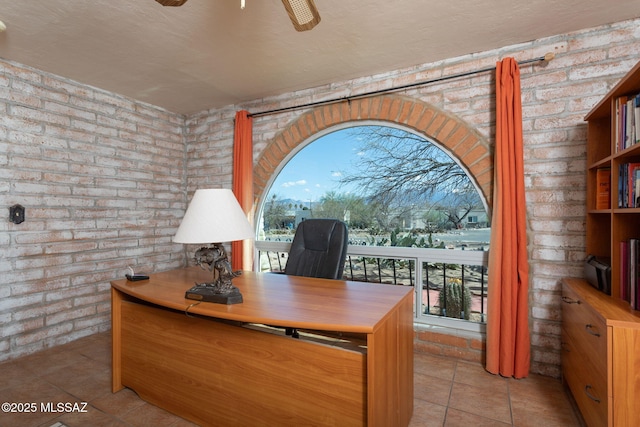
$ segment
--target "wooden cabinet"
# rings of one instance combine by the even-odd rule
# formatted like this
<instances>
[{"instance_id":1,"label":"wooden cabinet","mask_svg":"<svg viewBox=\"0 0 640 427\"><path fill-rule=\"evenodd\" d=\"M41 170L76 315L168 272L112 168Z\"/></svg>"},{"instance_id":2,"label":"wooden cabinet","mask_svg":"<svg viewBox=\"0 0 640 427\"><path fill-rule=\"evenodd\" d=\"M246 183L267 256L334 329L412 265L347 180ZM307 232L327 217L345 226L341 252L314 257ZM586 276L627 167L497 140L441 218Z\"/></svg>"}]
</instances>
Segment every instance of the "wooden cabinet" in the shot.
<instances>
[{"instance_id":1,"label":"wooden cabinet","mask_svg":"<svg viewBox=\"0 0 640 427\"><path fill-rule=\"evenodd\" d=\"M581 279L563 279L562 288L562 365L563 379L567 384L588 426L640 426L640 411L637 406L640 402L640 312L631 309L626 302L609 296L597 290Z\"/></svg>"},{"instance_id":2,"label":"wooden cabinet","mask_svg":"<svg viewBox=\"0 0 640 427\"><path fill-rule=\"evenodd\" d=\"M622 246L632 239L640 239L640 208L633 203L623 206L622 182L630 183L620 176L621 166L640 162L640 144L630 139L626 144L621 128L629 123L623 119L620 107L624 99L633 99L640 91L640 62L587 114L587 151L586 252L611 263L611 296L597 290L582 279L564 279L562 286L562 368L563 376L588 426L640 426L640 411L637 407L640 402L640 311L632 310L630 288L632 283L630 263ZM609 197L603 196L601 189L604 176L609 178ZM627 280L627 288L623 284L623 279Z\"/></svg>"},{"instance_id":3,"label":"wooden cabinet","mask_svg":"<svg viewBox=\"0 0 640 427\"><path fill-rule=\"evenodd\" d=\"M587 193L586 248L588 253L604 259L610 259L611 267L611 295L615 298L622 298L621 283L622 275L629 273L621 268L622 258L621 242L640 238L640 207L619 207L619 190L621 182L619 174L620 166L633 163L640 163L640 143L626 147L619 147L621 118L617 107L622 97L628 97L640 93L640 62L586 115L587 126ZM598 203L598 174L610 170L610 200L604 205Z\"/></svg>"}]
</instances>

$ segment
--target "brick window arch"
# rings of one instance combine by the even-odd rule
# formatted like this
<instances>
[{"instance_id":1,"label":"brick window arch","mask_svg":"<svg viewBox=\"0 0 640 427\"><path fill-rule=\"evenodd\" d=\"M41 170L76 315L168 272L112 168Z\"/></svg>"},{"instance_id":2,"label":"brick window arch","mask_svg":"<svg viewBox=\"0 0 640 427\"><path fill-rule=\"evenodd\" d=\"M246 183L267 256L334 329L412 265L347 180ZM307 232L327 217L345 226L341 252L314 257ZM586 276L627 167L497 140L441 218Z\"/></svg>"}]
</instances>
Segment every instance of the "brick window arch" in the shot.
<instances>
[{"instance_id":1,"label":"brick window arch","mask_svg":"<svg viewBox=\"0 0 640 427\"><path fill-rule=\"evenodd\" d=\"M304 113L273 138L260 155L254 169L254 198L256 202L262 199L268 183L282 161L299 145L318 133L341 124L350 123L357 125L357 121L375 121L392 123L408 128L445 148L467 171L486 201L489 209L491 205L493 174L493 160L488 142L466 123L453 115L425 102L402 95L382 95L320 106Z\"/></svg>"}]
</instances>

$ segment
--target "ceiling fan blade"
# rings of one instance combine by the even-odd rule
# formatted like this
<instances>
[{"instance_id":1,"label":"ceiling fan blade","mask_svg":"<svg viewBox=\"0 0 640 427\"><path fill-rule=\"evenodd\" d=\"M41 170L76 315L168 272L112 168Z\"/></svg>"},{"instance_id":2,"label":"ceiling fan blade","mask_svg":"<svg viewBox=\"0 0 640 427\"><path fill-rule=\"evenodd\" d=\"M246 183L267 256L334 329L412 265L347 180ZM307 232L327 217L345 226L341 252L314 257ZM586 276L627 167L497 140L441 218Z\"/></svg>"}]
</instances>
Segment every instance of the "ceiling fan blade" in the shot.
<instances>
[{"instance_id":1,"label":"ceiling fan blade","mask_svg":"<svg viewBox=\"0 0 640 427\"><path fill-rule=\"evenodd\" d=\"M282 0L282 1L295 29L298 31L306 31L312 29L320 22L321 18L313 0Z\"/></svg>"},{"instance_id":2,"label":"ceiling fan blade","mask_svg":"<svg viewBox=\"0 0 640 427\"><path fill-rule=\"evenodd\" d=\"M294 28L298 31L305 31L310 30L316 26L320 22L321 18L313 0L281 0L293 24ZM155 0L163 6L181 6L188 0Z\"/></svg>"},{"instance_id":3,"label":"ceiling fan blade","mask_svg":"<svg viewBox=\"0 0 640 427\"><path fill-rule=\"evenodd\" d=\"M182 6L188 0L155 0L163 6Z\"/></svg>"}]
</instances>

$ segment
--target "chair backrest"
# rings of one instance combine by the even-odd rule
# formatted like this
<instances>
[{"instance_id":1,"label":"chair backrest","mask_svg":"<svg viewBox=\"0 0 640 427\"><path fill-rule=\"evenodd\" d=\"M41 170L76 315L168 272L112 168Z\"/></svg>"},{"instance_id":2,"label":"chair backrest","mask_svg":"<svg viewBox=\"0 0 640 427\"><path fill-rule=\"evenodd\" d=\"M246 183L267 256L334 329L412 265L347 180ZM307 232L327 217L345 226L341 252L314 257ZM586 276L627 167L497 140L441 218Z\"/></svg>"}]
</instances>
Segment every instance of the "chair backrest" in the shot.
<instances>
[{"instance_id":1,"label":"chair backrest","mask_svg":"<svg viewBox=\"0 0 640 427\"><path fill-rule=\"evenodd\" d=\"M333 219L307 219L298 225L289 253L289 256L284 273L288 275L335 279L342 279L348 244L348 233L346 225L341 221Z\"/></svg>"}]
</instances>

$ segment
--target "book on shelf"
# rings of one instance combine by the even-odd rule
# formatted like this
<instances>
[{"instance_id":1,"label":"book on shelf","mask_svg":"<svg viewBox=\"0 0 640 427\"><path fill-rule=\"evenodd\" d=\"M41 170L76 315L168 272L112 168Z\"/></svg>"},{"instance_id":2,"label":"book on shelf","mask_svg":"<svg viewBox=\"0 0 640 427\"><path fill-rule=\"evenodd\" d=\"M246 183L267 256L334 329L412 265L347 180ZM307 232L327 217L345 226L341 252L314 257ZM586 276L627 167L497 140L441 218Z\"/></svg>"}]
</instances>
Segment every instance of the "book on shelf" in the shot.
<instances>
[{"instance_id":1,"label":"book on shelf","mask_svg":"<svg viewBox=\"0 0 640 427\"><path fill-rule=\"evenodd\" d=\"M610 200L611 190L610 192L611 174L611 168L598 168L596 172L596 209L608 209L611 207Z\"/></svg>"},{"instance_id":2,"label":"book on shelf","mask_svg":"<svg viewBox=\"0 0 640 427\"><path fill-rule=\"evenodd\" d=\"M640 94L637 94L634 99L634 107L635 127L635 143L640 143Z\"/></svg>"},{"instance_id":3,"label":"book on shelf","mask_svg":"<svg viewBox=\"0 0 640 427\"><path fill-rule=\"evenodd\" d=\"M615 108L615 143L616 151L622 151L640 142L640 93L633 95L616 97Z\"/></svg>"},{"instance_id":4,"label":"book on shelf","mask_svg":"<svg viewBox=\"0 0 640 427\"><path fill-rule=\"evenodd\" d=\"M629 273L628 275L629 267L629 241L621 241L620 244L620 293L619 292L620 298L626 301L629 301Z\"/></svg>"},{"instance_id":5,"label":"book on shelf","mask_svg":"<svg viewBox=\"0 0 640 427\"><path fill-rule=\"evenodd\" d=\"M640 239L632 238L628 240L620 242L620 298L630 303L631 309L640 310Z\"/></svg>"},{"instance_id":6,"label":"book on shelf","mask_svg":"<svg viewBox=\"0 0 640 427\"><path fill-rule=\"evenodd\" d=\"M640 163L630 163L629 166L628 189L629 207L640 207Z\"/></svg>"},{"instance_id":7,"label":"book on shelf","mask_svg":"<svg viewBox=\"0 0 640 427\"><path fill-rule=\"evenodd\" d=\"M640 163L636 162L634 163L627 163L619 166L618 185L618 208L635 208L640 207Z\"/></svg>"}]
</instances>

